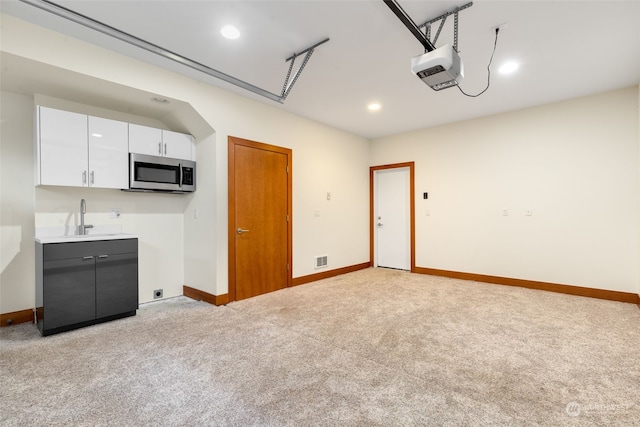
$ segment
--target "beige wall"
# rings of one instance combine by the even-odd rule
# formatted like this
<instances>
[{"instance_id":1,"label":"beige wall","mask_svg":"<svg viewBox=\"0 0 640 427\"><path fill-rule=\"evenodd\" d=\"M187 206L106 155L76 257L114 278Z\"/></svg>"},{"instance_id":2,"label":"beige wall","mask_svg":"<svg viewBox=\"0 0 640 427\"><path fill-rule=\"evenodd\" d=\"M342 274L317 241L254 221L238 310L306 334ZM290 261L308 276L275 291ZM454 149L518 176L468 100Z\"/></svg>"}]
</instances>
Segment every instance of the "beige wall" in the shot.
<instances>
[{"instance_id":1,"label":"beige wall","mask_svg":"<svg viewBox=\"0 0 640 427\"><path fill-rule=\"evenodd\" d=\"M190 196L140 195L107 190L33 187L33 94L2 93L2 143L0 147L2 270L0 286L0 313L32 308L34 299L33 244L34 225L56 225L72 219L80 197L87 199L91 223L111 223L107 211L114 206L123 209L122 230L141 235L141 302L149 301L158 281L165 280L165 296L180 295L183 283L216 295L227 293L227 136L232 135L293 149L293 277L313 274L313 256L328 255L331 269L369 261L368 166L405 161L416 161L416 193L429 192L429 200L417 199L417 266L502 276L640 293L640 211L639 88L632 88L546 106L369 141L234 94L9 17L2 14L2 51L55 67L60 85L71 85L77 75L116 85L123 90L144 91L188 103L214 132L198 133L188 126L188 117L180 125L197 135L198 191ZM530 218L523 214L528 207L534 211ZM127 111L114 111L115 119ZM511 215L502 217L505 207Z\"/></svg>"},{"instance_id":2,"label":"beige wall","mask_svg":"<svg viewBox=\"0 0 640 427\"><path fill-rule=\"evenodd\" d=\"M33 307L35 295L34 248L33 237L35 233L34 224L35 200L34 196L33 153L33 146L31 138L33 125L33 100L26 96L3 92L0 95L0 252L0 313L11 312Z\"/></svg>"},{"instance_id":3,"label":"beige wall","mask_svg":"<svg viewBox=\"0 0 640 427\"><path fill-rule=\"evenodd\" d=\"M190 197L161 194L146 194L122 192L118 190L85 188L41 186L35 188L35 223L37 227L77 227L79 223L79 200L85 198L87 208L86 223L96 226L116 226L123 232L137 235L139 239L139 295L141 303L153 299L153 290L162 289L165 298L182 295L184 276L184 211ZM35 93L32 106L40 105L161 128L167 127L160 121L125 113L109 111L89 105L76 103ZM109 213L112 208L120 209L123 215L117 219L110 218Z\"/></svg>"},{"instance_id":4,"label":"beige wall","mask_svg":"<svg viewBox=\"0 0 640 427\"><path fill-rule=\"evenodd\" d=\"M87 206L86 223L96 226L119 226L123 232L137 235L139 242L139 295L141 303L153 299L153 289L163 289L164 298L181 295L184 276L184 197L162 194L147 194L131 193L107 189L90 189L43 186L35 189L35 222L38 227L61 227L66 226L77 227L79 223L79 201L84 198ZM111 208L121 209L122 215L119 219L110 219L109 214Z\"/></svg>"},{"instance_id":5,"label":"beige wall","mask_svg":"<svg viewBox=\"0 0 640 427\"><path fill-rule=\"evenodd\" d=\"M312 257L322 254L329 255L329 268L338 268L368 261L368 168L369 140L284 112L272 106L230 93L24 22L2 14L2 51L92 78L99 82L107 82L188 103L215 132L204 136L197 141L198 191L189 196L130 194L107 190L51 188L33 189L32 124L33 97L19 97L24 105L21 120L31 127L19 140L11 141L11 149L2 148L2 161L16 150L29 150L28 159L21 161L19 171L29 182L30 204L23 200L7 213L7 218L18 210L28 212L30 229L23 231L23 246L17 256L20 260L20 271L15 274L24 278L23 283L3 279L1 313L33 307L33 221L37 226L57 224L68 220L69 211L76 212L80 197L87 199L91 221L109 224L108 210L113 207L123 208L122 231L140 234L141 303L149 300L157 275L175 277L165 296L180 294L183 283L216 295L227 293L227 137L231 135L290 148L293 152L293 274L297 277L315 273ZM330 202L323 200L327 190L335 195ZM322 210L319 219L314 216L314 209ZM2 202L5 207L5 195L3 191Z\"/></svg>"},{"instance_id":6,"label":"beige wall","mask_svg":"<svg viewBox=\"0 0 640 427\"><path fill-rule=\"evenodd\" d=\"M372 165L409 161L416 161L416 265L423 267L631 292L638 292L640 255L638 242L640 213L639 200L638 87L626 89L539 107L393 136L372 141ZM428 201L418 197L425 191L430 192ZM529 207L533 210L533 216L524 215ZM510 216L502 216L503 209L508 209Z\"/></svg>"}]
</instances>

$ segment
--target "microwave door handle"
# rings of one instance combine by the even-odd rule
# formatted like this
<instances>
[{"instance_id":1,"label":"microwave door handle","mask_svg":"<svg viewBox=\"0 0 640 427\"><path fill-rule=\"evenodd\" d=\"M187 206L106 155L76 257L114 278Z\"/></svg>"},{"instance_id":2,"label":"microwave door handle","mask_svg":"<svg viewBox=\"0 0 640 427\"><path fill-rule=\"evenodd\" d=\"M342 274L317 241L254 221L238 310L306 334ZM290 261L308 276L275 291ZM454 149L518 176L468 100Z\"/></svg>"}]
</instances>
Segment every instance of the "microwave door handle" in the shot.
<instances>
[{"instance_id":1,"label":"microwave door handle","mask_svg":"<svg viewBox=\"0 0 640 427\"><path fill-rule=\"evenodd\" d=\"M178 164L179 170L179 187L182 188L183 180L183 169L181 165L181 163Z\"/></svg>"}]
</instances>

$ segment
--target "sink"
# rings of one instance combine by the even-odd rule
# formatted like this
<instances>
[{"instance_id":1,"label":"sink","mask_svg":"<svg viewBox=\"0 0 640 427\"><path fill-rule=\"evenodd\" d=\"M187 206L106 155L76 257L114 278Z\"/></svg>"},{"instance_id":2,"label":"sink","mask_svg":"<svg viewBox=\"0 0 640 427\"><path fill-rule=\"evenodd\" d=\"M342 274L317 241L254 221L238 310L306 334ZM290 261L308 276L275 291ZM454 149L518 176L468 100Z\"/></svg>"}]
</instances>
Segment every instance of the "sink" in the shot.
<instances>
[{"instance_id":1,"label":"sink","mask_svg":"<svg viewBox=\"0 0 640 427\"><path fill-rule=\"evenodd\" d=\"M122 233L95 233L97 234L75 235L52 236L52 238L60 239L77 240L84 240L88 239L91 240L95 238L109 238L109 237L122 235Z\"/></svg>"},{"instance_id":2,"label":"sink","mask_svg":"<svg viewBox=\"0 0 640 427\"><path fill-rule=\"evenodd\" d=\"M77 235L47 236L36 236L35 240L40 243L58 243L80 241L93 241L104 240L127 239L137 238L136 235L124 233L95 233L97 234Z\"/></svg>"}]
</instances>

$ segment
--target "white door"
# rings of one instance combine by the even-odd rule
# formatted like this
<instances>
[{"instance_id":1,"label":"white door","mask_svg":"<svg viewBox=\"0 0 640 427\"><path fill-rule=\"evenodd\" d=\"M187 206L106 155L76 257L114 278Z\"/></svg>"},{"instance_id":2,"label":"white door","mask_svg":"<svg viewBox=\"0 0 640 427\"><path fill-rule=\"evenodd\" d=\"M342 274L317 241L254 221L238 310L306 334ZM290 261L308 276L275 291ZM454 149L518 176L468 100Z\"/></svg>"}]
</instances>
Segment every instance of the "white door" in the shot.
<instances>
[{"instance_id":1,"label":"white door","mask_svg":"<svg viewBox=\"0 0 640 427\"><path fill-rule=\"evenodd\" d=\"M129 169L128 158L128 124L124 122L90 116L88 117L89 134L89 183L90 187L124 189L128 188Z\"/></svg>"},{"instance_id":2,"label":"white door","mask_svg":"<svg viewBox=\"0 0 640 427\"><path fill-rule=\"evenodd\" d=\"M375 173L375 211L374 218L375 222L376 240L375 250L376 254L376 266L405 270L411 270L410 203L410 172L408 167L378 170Z\"/></svg>"}]
</instances>

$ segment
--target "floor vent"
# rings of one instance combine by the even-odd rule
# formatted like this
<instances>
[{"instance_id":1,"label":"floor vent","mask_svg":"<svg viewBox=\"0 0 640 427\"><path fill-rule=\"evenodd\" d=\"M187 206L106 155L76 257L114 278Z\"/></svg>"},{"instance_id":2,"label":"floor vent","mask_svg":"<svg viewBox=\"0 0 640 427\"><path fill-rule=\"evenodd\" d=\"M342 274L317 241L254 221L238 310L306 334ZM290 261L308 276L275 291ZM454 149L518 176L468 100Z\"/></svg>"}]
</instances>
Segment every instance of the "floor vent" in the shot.
<instances>
[{"instance_id":1,"label":"floor vent","mask_svg":"<svg viewBox=\"0 0 640 427\"><path fill-rule=\"evenodd\" d=\"M327 267L328 263L328 256L326 255L322 256L319 256L315 257L315 268L317 269Z\"/></svg>"}]
</instances>

